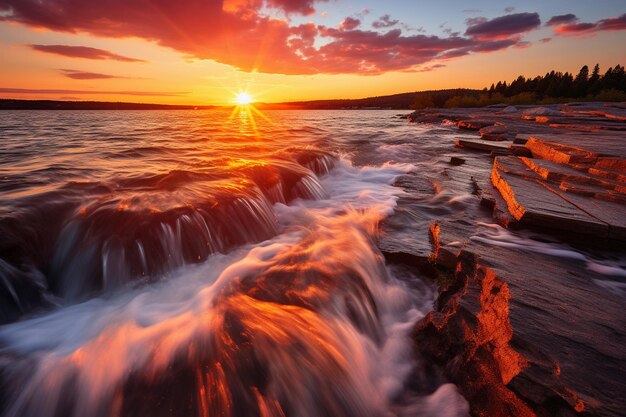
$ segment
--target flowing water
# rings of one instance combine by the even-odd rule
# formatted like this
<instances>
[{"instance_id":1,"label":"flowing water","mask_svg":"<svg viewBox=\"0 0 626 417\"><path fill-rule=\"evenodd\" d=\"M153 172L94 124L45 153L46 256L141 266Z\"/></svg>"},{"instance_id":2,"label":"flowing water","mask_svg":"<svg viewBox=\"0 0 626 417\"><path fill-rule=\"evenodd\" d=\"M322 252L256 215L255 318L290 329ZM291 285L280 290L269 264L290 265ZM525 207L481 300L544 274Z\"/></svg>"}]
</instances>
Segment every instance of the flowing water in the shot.
<instances>
[{"instance_id":1,"label":"flowing water","mask_svg":"<svg viewBox=\"0 0 626 417\"><path fill-rule=\"evenodd\" d=\"M428 192L413 194L416 210L405 210L386 238L425 248L429 246L427 230L432 219L459 213L475 199L471 191L440 183L436 166L449 158L455 133L448 127L413 126L389 111L270 111L263 115L250 110L230 113L221 111L40 111L0 112L0 415L14 417L125 416L466 416L469 407L457 389L416 354L410 335L416 322L431 310L437 292L430 281L405 268L387 264L378 246L381 224L407 194L400 180L425 182ZM473 238L500 244L518 244L490 225L477 222L479 233Z\"/></svg>"},{"instance_id":2,"label":"flowing water","mask_svg":"<svg viewBox=\"0 0 626 417\"><path fill-rule=\"evenodd\" d=\"M468 407L456 388L425 367L415 355L410 336L414 324L430 310L435 296L432 284L407 271L388 266L376 245L380 221L392 212L402 188L391 186L396 178L415 169L411 164L386 162L412 134L405 121L388 112L270 112L266 113L206 111L92 112L1 112L0 231L0 358L0 409L3 416L322 416L466 416Z\"/></svg>"}]
</instances>

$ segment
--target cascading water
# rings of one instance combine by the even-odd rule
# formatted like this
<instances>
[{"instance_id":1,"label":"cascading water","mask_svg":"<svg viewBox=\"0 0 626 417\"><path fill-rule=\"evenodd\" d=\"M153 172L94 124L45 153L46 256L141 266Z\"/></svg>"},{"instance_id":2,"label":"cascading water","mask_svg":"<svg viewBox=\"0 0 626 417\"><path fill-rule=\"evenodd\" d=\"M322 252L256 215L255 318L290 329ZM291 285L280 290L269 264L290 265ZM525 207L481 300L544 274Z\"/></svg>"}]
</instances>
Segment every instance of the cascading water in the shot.
<instances>
[{"instance_id":1,"label":"cascading water","mask_svg":"<svg viewBox=\"0 0 626 417\"><path fill-rule=\"evenodd\" d=\"M413 273L387 266L376 244L381 220L392 212L401 189L391 185L396 178L414 169L409 165L354 166L346 159L306 146L258 143L245 155L226 140L211 145L224 154L209 158L194 148L173 165L158 169L156 146L139 146L115 153L113 168L108 155L98 154L109 173L94 172L80 180L63 176L43 193L14 196L7 214L1 218L0 293L4 325L0 326L0 415L10 417L113 416L465 416L469 407L456 389L424 366L412 347L411 332L416 322L433 308L434 288ZM147 161L156 171L148 173L117 165L119 159L131 156ZM167 165L171 152L166 152L162 163Z\"/></svg>"}]
</instances>

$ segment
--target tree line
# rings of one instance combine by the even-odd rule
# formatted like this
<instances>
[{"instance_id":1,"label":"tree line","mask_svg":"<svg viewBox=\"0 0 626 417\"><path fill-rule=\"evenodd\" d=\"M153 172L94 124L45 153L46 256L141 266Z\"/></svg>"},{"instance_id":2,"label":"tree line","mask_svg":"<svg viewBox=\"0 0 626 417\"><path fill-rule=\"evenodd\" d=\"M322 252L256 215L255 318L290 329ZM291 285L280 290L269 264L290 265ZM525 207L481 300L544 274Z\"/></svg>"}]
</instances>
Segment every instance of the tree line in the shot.
<instances>
[{"instance_id":1,"label":"tree line","mask_svg":"<svg viewBox=\"0 0 626 417\"><path fill-rule=\"evenodd\" d=\"M581 68L577 75L567 72L550 71L543 76L537 76L533 78L526 78L521 75L509 83L505 81L499 81L480 91L457 95L448 98L443 102L428 94L417 94L413 107L417 109L431 107L479 107L503 103L512 105L535 104L549 104L572 101L626 101L626 74L624 66L618 65L610 68L602 75L600 71L600 67L597 63L591 72L586 64Z\"/></svg>"}]
</instances>

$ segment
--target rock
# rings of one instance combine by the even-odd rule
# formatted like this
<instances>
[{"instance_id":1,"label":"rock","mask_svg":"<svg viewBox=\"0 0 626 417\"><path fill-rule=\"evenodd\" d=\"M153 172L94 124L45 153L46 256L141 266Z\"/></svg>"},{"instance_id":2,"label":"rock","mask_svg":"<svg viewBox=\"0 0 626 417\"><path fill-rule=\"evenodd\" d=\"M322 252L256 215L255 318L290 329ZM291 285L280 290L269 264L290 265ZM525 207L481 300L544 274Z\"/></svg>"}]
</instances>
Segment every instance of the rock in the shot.
<instances>
[{"instance_id":1,"label":"rock","mask_svg":"<svg viewBox=\"0 0 626 417\"><path fill-rule=\"evenodd\" d=\"M527 135L522 134L517 134L513 140L513 143L516 144L524 145L528 142L529 138Z\"/></svg>"},{"instance_id":2,"label":"rock","mask_svg":"<svg viewBox=\"0 0 626 417\"><path fill-rule=\"evenodd\" d=\"M450 160L450 164L454 166L459 166L465 164L466 160L460 157L452 156Z\"/></svg>"},{"instance_id":3,"label":"rock","mask_svg":"<svg viewBox=\"0 0 626 417\"><path fill-rule=\"evenodd\" d=\"M551 108L545 107L532 107L534 108L527 109L522 112L524 116L557 116L561 115L561 112L557 110Z\"/></svg>"},{"instance_id":4,"label":"rock","mask_svg":"<svg viewBox=\"0 0 626 417\"><path fill-rule=\"evenodd\" d=\"M552 161L564 164L576 163L579 164L583 163L592 164L596 161L597 155L587 150L554 142L550 142L539 139L534 136L531 136L525 146L532 152L533 157Z\"/></svg>"},{"instance_id":5,"label":"rock","mask_svg":"<svg viewBox=\"0 0 626 417\"><path fill-rule=\"evenodd\" d=\"M613 180L626 185L626 175L619 172L604 169L594 166L588 168L588 172L591 174Z\"/></svg>"},{"instance_id":6,"label":"rock","mask_svg":"<svg viewBox=\"0 0 626 417\"><path fill-rule=\"evenodd\" d=\"M519 111L517 107L513 106L508 106L501 110L501 113L506 114L516 113Z\"/></svg>"},{"instance_id":7,"label":"rock","mask_svg":"<svg viewBox=\"0 0 626 417\"><path fill-rule=\"evenodd\" d=\"M595 168L603 169L604 170L613 171L617 172L626 176L626 159L618 158L599 158L594 165Z\"/></svg>"},{"instance_id":8,"label":"rock","mask_svg":"<svg viewBox=\"0 0 626 417\"><path fill-rule=\"evenodd\" d=\"M494 125L492 126L488 126L480 129L479 134L483 140L498 141L511 140L517 133L512 131L503 125Z\"/></svg>"},{"instance_id":9,"label":"rock","mask_svg":"<svg viewBox=\"0 0 626 417\"><path fill-rule=\"evenodd\" d=\"M510 147L512 154L516 156L532 158L532 154L530 150L524 146L522 145L517 144L513 143Z\"/></svg>"},{"instance_id":10,"label":"rock","mask_svg":"<svg viewBox=\"0 0 626 417\"><path fill-rule=\"evenodd\" d=\"M461 129L469 130L473 130L477 131L488 126L492 126L496 123L492 121L473 119L468 119L466 120L462 120L458 122L457 126Z\"/></svg>"},{"instance_id":11,"label":"rock","mask_svg":"<svg viewBox=\"0 0 626 417\"><path fill-rule=\"evenodd\" d=\"M601 201L593 197L600 193L578 186L565 194L564 198L569 202L577 207L581 210L608 225L608 233L607 238L616 240L626 241L626 205L606 199L601 199L606 201ZM580 192L581 188L585 191L592 191L591 196L585 194ZM570 191L579 191L573 193Z\"/></svg>"},{"instance_id":12,"label":"rock","mask_svg":"<svg viewBox=\"0 0 626 417\"><path fill-rule=\"evenodd\" d=\"M447 377L459 386L471 405L473 416L577 416L621 416L626 402L620 391L626 389L620 365L626 358L623 329L624 319L618 319L624 306L619 297L604 292L591 282L599 276L591 271L581 272L576 263L542 254L501 247L493 252L493 247L472 243L470 249L459 252L450 270L455 274L448 285L440 289L435 310L418 323L415 333L418 349L428 358L442 365ZM446 230L451 225L437 225L438 238L435 253L445 246L449 240Z\"/></svg>"},{"instance_id":13,"label":"rock","mask_svg":"<svg viewBox=\"0 0 626 417\"><path fill-rule=\"evenodd\" d=\"M472 149L489 152L496 150L505 151L509 151L509 148L512 142L508 142L500 141L502 142L485 141L478 139L463 139L459 138L456 142L456 146Z\"/></svg>"},{"instance_id":14,"label":"rock","mask_svg":"<svg viewBox=\"0 0 626 417\"><path fill-rule=\"evenodd\" d=\"M494 162L491 178L493 184L503 197L512 216L521 223L528 226L559 230L591 235L603 238L609 237L609 225L586 213L554 192L548 187L544 186L535 172L529 169L516 157L498 157Z\"/></svg>"}]
</instances>

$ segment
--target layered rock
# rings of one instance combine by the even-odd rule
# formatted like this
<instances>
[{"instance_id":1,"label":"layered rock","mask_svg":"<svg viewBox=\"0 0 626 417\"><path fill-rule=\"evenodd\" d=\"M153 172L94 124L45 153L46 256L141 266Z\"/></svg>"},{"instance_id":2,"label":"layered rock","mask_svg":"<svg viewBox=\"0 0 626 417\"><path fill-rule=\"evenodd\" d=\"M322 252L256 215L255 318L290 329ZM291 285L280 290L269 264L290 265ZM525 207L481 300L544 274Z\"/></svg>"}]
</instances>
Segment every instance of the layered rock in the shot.
<instances>
[{"instance_id":1,"label":"layered rock","mask_svg":"<svg viewBox=\"0 0 626 417\"><path fill-rule=\"evenodd\" d=\"M434 215L430 226L432 253L406 239L388 246L400 260L399 251L413 254L412 263L439 283L439 296L433 311L415 329L416 348L420 353L441 366L449 379L457 384L471 405L472 416L621 416L626 408L626 381L622 367L626 360L626 323L623 284L626 231L626 149L622 132L624 128L623 109L591 103L573 106L549 106L540 109L521 105L518 112L502 112L495 109L448 109L438 115L449 120L489 120L495 124L483 133L493 130L510 141L491 141L468 132L456 141L456 157L466 159L465 164L443 168L435 191L469 192L475 197L459 211ZM418 212L411 198L399 199L399 212ZM424 222L414 215L420 229Z\"/></svg>"}]
</instances>

